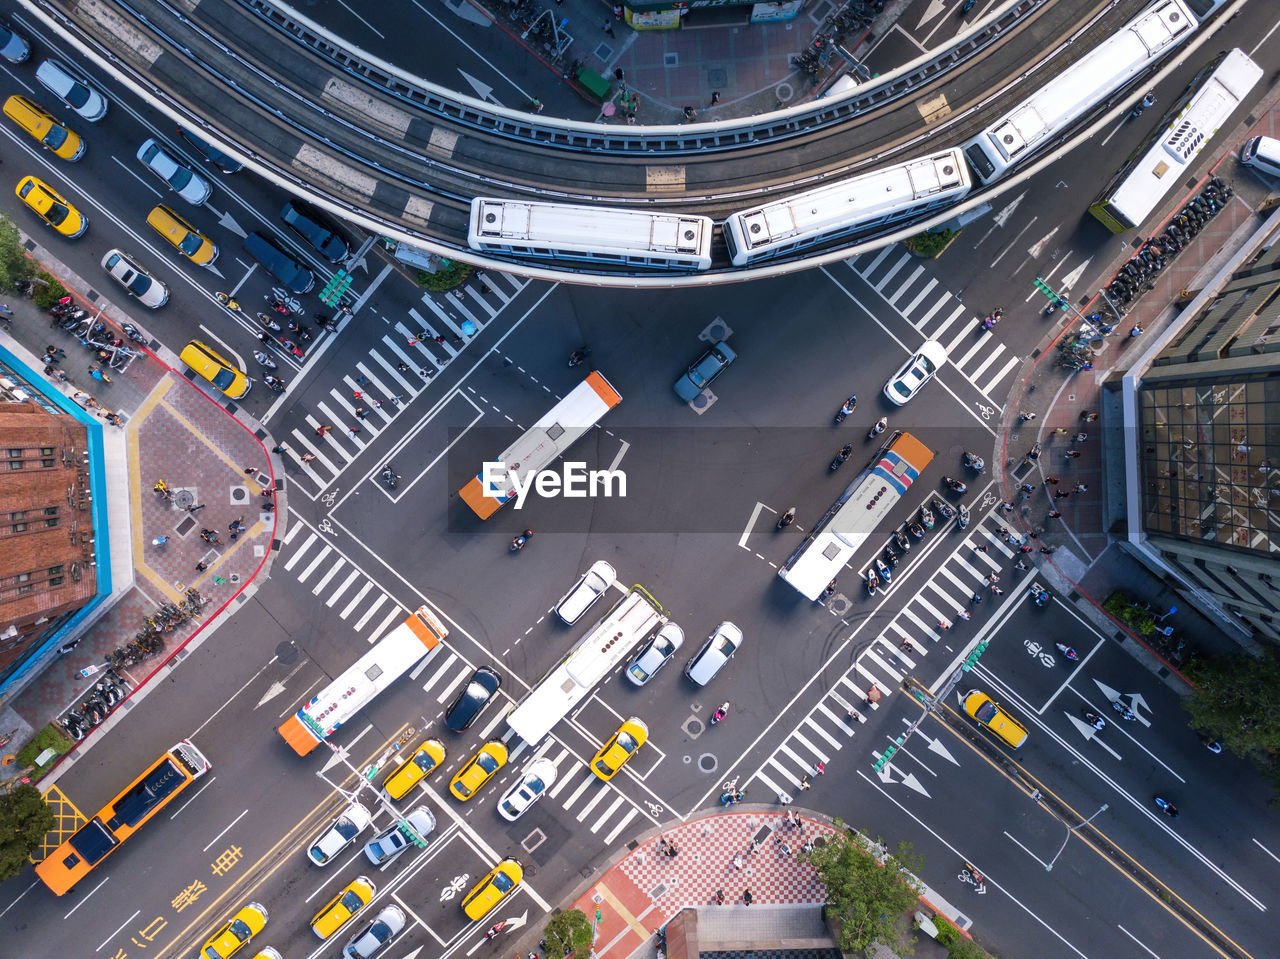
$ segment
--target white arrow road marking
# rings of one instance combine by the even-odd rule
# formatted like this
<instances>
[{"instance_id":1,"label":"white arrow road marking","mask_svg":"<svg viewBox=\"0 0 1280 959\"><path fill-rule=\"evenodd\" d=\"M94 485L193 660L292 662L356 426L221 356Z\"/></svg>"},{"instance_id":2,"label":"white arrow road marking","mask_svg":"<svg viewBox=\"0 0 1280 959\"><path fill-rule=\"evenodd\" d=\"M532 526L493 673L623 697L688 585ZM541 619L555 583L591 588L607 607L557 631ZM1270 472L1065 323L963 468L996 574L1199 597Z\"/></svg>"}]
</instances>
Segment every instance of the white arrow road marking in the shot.
<instances>
[{"instance_id":1,"label":"white arrow road marking","mask_svg":"<svg viewBox=\"0 0 1280 959\"><path fill-rule=\"evenodd\" d=\"M926 798L932 798L914 775L910 773L903 774L900 783L915 791ZM896 771L891 762L887 763L877 774L883 783L887 785L895 784L891 774Z\"/></svg>"},{"instance_id":2,"label":"white arrow road marking","mask_svg":"<svg viewBox=\"0 0 1280 959\"><path fill-rule=\"evenodd\" d=\"M518 928L526 924L528 916L528 909L518 917L512 918L505 920L505 925L504 932Z\"/></svg>"},{"instance_id":3,"label":"white arrow road marking","mask_svg":"<svg viewBox=\"0 0 1280 959\"><path fill-rule=\"evenodd\" d=\"M1084 721L1069 713L1066 714L1078 731L1088 740L1094 741L1112 755L1117 761L1122 757L1098 736L1098 730L1091 724Z\"/></svg>"},{"instance_id":4,"label":"white arrow road marking","mask_svg":"<svg viewBox=\"0 0 1280 959\"><path fill-rule=\"evenodd\" d=\"M1025 191L1001 209L998 213L993 216L993 221L1002 228L1020 204L1026 195Z\"/></svg>"},{"instance_id":5,"label":"white arrow road marking","mask_svg":"<svg viewBox=\"0 0 1280 959\"><path fill-rule=\"evenodd\" d=\"M344 761L349 757L350 749L356 745L359 741L375 728L370 724L365 727L347 746L339 747L336 751L332 751L329 759L324 766L321 771L326 772L334 766Z\"/></svg>"},{"instance_id":6,"label":"white arrow road marking","mask_svg":"<svg viewBox=\"0 0 1280 959\"><path fill-rule=\"evenodd\" d=\"M1089 257L1079 266L1063 277L1059 282L1060 290L1070 290L1080 278L1091 261L1092 257Z\"/></svg>"},{"instance_id":7,"label":"white arrow road marking","mask_svg":"<svg viewBox=\"0 0 1280 959\"><path fill-rule=\"evenodd\" d=\"M915 736L924 738L928 743L928 750L933 753L949 761L954 765L959 766L958 762L948 748L938 739L929 736L917 728L914 733Z\"/></svg>"},{"instance_id":8,"label":"white arrow road marking","mask_svg":"<svg viewBox=\"0 0 1280 959\"><path fill-rule=\"evenodd\" d=\"M1028 255L1032 257L1038 257L1044 247L1049 241L1058 231L1059 227L1056 227L1028 249Z\"/></svg>"},{"instance_id":9,"label":"white arrow road marking","mask_svg":"<svg viewBox=\"0 0 1280 959\"><path fill-rule=\"evenodd\" d=\"M219 214L219 224L244 239L248 233L242 228L234 217L229 212ZM213 210L216 214L219 211Z\"/></svg>"},{"instance_id":10,"label":"white arrow road marking","mask_svg":"<svg viewBox=\"0 0 1280 959\"><path fill-rule=\"evenodd\" d=\"M917 25L916 29L920 29L929 21L934 19L944 12L946 8L941 0L931 0Z\"/></svg>"},{"instance_id":11,"label":"white arrow road marking","mask_svg":"<svg viewBox=\"0 0 1280 959\"><path fill-rule=\"evenodd\" d=\"M1149 713L1153 711L1141 695L1137 693L1123 694L1095 678L1094 682L1105 697L1113 704L1127 696L1133 704L1131 708L1137 715L1137 721L1149 727L1153 724L1141 714L1143 710Z\"/></svg>"},{"instance_id":12,"label":"white arrow road marking","mask_svg":"<svg viewBox=\"0 0 1280 959\"><path fill-rule=\"evenodd\" d=\"M459 68L458 71L466 82L470 85L475 92L478 99L485 100L491 100L493 92L493 88Z\"/></svg>"}]
</instances>

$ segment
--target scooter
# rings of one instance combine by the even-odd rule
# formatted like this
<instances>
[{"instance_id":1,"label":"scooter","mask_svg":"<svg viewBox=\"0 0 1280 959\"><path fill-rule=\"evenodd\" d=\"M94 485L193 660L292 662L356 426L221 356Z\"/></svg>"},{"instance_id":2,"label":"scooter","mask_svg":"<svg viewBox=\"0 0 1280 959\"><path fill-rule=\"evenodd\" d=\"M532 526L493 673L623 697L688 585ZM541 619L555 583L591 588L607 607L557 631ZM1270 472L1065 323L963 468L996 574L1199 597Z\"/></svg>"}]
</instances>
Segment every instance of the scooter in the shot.
<instances>
[{"instance_id":1,"label":"scooter","mask_svg":"<svg viewBox=\"0 0 1280 959\"><path fill-rule=\"evenodd\" d=\"M726 701L714 710L709 719L709 725L716 725L725 719L728 713L730 704Z\"/></svg>"},{"instance_id":2,"label":"scooter","mask_svg":"<svg viewBox=\"0 0 1280 959\"><path fill-rule=\"evenodd\" d=\"M1134 721L1138 718L1136 713L1126 704L1117 699L1112 702L1113 709L1120 714L1121 718L1127 721Z\"/></svg>"},{"instance_id":3,"label":"scooter","mask_svg":"<svg viewBox=\"0 0 1280 959\"><path fill-rule=\"evenodd\" d=\"M908 528L910 535L918 540L923 540L925 529L918 523L911 523Z\"/></svg>"},{"instance_id":4,"label":"scooter","mask_svg":"<svg viewBox=\"0 0 1280 959\"><path fill-rule=\"evenodd\" d=\"M1177 807L1172 803L1159 796L1154 796L1153 801L1158 808L1171 818L1177 819L1179 815Z\"/></svg>"},{"instance_id":5,"label":"scooter","mask_svg":"<svg viewBox=\"0 0 1280 959\"><path fill-rule=\"evenodd\" d=\"M280 338L279 342L281 346L293 355L299 358L305 358L305 353L294 342L286 338Z\"/></svg>"},{"instance_id":6,"label":"scooter","mask_svg":"<svg viewBox=\"0 0 1280 959\"><path fill-rule=\"evenodd\" d=\"M891 569L897 566L899 559L898 555L894 552L891 546L886 545L883 552L883 557Z\"/></svg>"},{"instance_id":7,"label":"scooter","mask_svg":"<svg viewBox=\"0 0 1280 959\"><path fill-rule=\"evenodd\" d=\"M985 468L985 462L982 457L976 454L966 451L963 457L964 465L978 473L982 473Z\"/></svg>"},{"instance_id":8,"label":"scooter","mask_svg":"<svg viewBox=\"0 0 1280 959\"><path fill-rule=\"evenodd\" d=\"M122 329L126 336L135 343L144 344L147 342L145 338L138 328L129 323L123 323Z\"/></svg>"},{"instance_id":9,"label":"scooter","mask_svg":"<svg viewBox=\"0 0 1280 959\"><path fill-rule=\"evenodd\" d=\"M928 530L932 530L935 526L935 517L931 510L927 507L922 505L920 508L920 517L922 525Z\"/></svg>"},{"instance_id":10,"label":"scooter","mask_svg":"<svg viewBox=\"0 0 1280 959\"><path fill-rule=\"evenodd\" d=\"M281 331L280 325L265 313L257 312L256 316L261 325L275 332Z\"/></svg>"},{"instance_id":11,"label":"scooter","mask_svg":"<svg viewBox=\"0 0 1280 959\"><path fill-rule=\"evenodd\" d=\"M967 485L961 481L949 476L944 476L943 481L952 491L961 494L967 493Z\"/></svg>"},{"instance_id":12,"label":"scooter","mask_svg":"<svg viewBox=\"0 0 1280 959\"><path fill-rule=\"evenodd\" d=\"M59 719L59 723L76 742L82 741L87 734L88 728L83 721L73 713L68 713Z\"/></svg>"},{"instance_id":13,"label":"scooter","mask_svg":"<svg viewBox=\"0 0 1280 959\"><path fill-rule=\"evenodd\" d=\"M847 399L835 416L834 421L834 425L839 425L850 414L855 410L857 399L856 393Z\"/></svg>"},{"instance_id":14,"label":"scooter","mask_svg":"<svg viewBox=\"0 0 1280 959\"><path fill-rule=\"evenodd\" d=\"M573 368L585 362L586 358L591 352L590 348L584 345L582 348L574 351L569 355L568 362L568 367Z\"/></svg>"},{"instance_id":15,"label":"scooter","mask_svg":"<svg viewBox=\"0 0 1280 959\"><path fill-rule=\"evenodd\" d=\"M781 515L776 525L776 529L780 530L792 524L794 521L796 513L796 507L791 507Z\"/></svg>"},{"instance_id":16,"label":"scooter","mask_svg":"<svg viewBox=\"0 0 1280 959\"><path fill-rule=\"evenodd\" d=\"M312 338L312 334L309 328L291 319L287 325L289 330L297 335L303 342L309 342Z\"/></svg>"},{"instance_id":17,"label":"scooter","mask_svg":"<svg viewBox=\"0 0 1280 959\"><path fill-rule=\"evenodd\" d=\"M851 444L846 444L836 455L829 467L832 472L838 469L849 458L852 453L853 449Z\"/></svg>"},{"instance_id":18,"label":"scooter","mask_svg":"<svg viewBox=\"0 0 1280 959\"><path fill-rule=\"evenodd\" d=\"M886 584L890 582L892 573L890 567L883 562L880 558L876 558L874 562L880 578L884 580Z\"/></svg>"},{"instance_id":19,"label":"scooter","mask_svg":"<svg viewBox=\"0 0 1280 959\"><path fill-rule=\"evenodd\" d=\"M1055 643L1056 647L1066 660L1070 662L1078 662L1080 657L1077 651L1073 648L1061 643Z\"/></svg>"},{"instance_id":20,"label":"scooter","mask_svg":"<svg viewBox=\"0 0 1280 959\"><path fill-rule=\"evenodd\" d=\"M887 418L882 417L875 423L867 435L867 439L870 440L885 431L887 427Z\"/></svg>"},{"instance_id":21,"label":"scooter","mask_svg":"<svg viewBox=\"0 0 1280 959\"><path fill-rule=\"evenodd\" d=\"M967 507L960 505L957 526L959 530L964 530L970 522L970 513Z\"/></svg>"},{"instance_id":22,"label":"scooter","mask_svg":"<svg viewBox=\"0 0 1280 959\"><path fill-rule=\"evenodd\" d=\"M866 574L865 585L869 596L874 596L880 584L878 578L874 569L869 569Z\"/></svg>"},{"instance_id":23,"label":"scooter","mask_svg":"<svg viewBox=\"0 0 1280 959\"><path fill-rule=\"evenodd\" d=\"M267 388L278 393L283 393L286 387L285 382L277 377L268 374L263 377L263 381Z\"/></svg>"},{"instance_id":24,"label":"scooter","mask_svg":"<svg viewBox=\"0 0 1280 959\"><path fill-rule=\"evenodd\" d=\"M1044 606L1049 602L1050 593L1038 584L1034 583L1029 587L1029 591L1033 596L1037 606Z\"/></svg>"},{"instance_id":25,"label":"scooter","mask_svg":"<svg viewBox=\"0 0 1280 959\"><path fill-rule=\"evenodd\" d=\"M532 536L534 532L530 529L526 529L523 533L514 538L511 544L510 552L519 552L524 548L528 541Z\"/></svg>"},{"instance_id":26,"label":"scooter","mask_svg":"<svg viewBox=\"0 0 1280 959\"><path fill-rule=\"evenodd\" d=\"M278 368L277 364L269 355L262 351L254 351L253 356L258 363L265 368L273 370Z\"/></svg>"},{"instance_id":27,"label":"scooter","mask_svg":"<svg viewBox=\"0 0 1280 959\"><path fill-rule=\"evenodd\" d=\"M388 464L381 473L380 477L387 485L391 489L396 489L400 478L399 474L395 473Z\"/></svg>"},{"instance_id":28,"label":"scooter","mask_svg":"<svg viewBox=\"0 0 1280 959\"><path fill-rule=\"evenodd\" d=\"M902 528L897 528L894 533L895 542L904 553L910 549L910 542Z\"/></svg>"},{"instance_id":29,"label":"scooter","mask_svg":"<svg viewBox=\"0 0 1280 959\"><path fill-rule=\"evenodd\" d=\"M1097 731L1101 731L1105 729L1106 725L1106 721L1102 716L1091 710L1085 709L1083 712L1083 719L1087 722Z\"/></svg>"},{"instance_id":30,"label":"scooter","mask_svg":"<svg viewBox=\"0 0 1280 959\"><path fill-rule=\"evenodd\" d=\"M956 510L947 504L935 497L931 499L931 506L940 512L944 518L948 520L952 518L956 515Z\"/></svg>"}]
</instances>

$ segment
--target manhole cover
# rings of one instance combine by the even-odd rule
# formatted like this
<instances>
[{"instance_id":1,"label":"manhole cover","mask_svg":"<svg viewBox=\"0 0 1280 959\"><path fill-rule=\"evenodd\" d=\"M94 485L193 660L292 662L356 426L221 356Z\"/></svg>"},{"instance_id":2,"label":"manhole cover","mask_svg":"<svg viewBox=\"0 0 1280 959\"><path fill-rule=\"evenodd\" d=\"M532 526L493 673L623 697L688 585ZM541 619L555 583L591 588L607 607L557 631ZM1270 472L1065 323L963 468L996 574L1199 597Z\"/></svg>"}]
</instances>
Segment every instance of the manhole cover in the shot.
<instances>
[{"instance_id":1,"label":"manhole cover","mask_svg":"<svg viewBox=\"0 0 1280 959\"><path fill-rule=\"evenodd\" d=\"M240 486L232 487L230 498L232 503L237 504L241 504L245 502L249 499L250 493L246 487ZM269 478L261 475L255 476L255 478L259 483L265 487L269 487Z\"/></svg>"},{"instance_id":2,"label":"manhole cover","mask_svg":"<svg viewBox=\"0 0 1280 959\"><path fill-rule=\"evenodd\" d=\"M705 730L705 725L703 721L696 717L691 717L681 726L686 734L693 738L700 736Z\"/></svg>"},{"instance_id":3,"label":"manhole cover","mask_svg":"<svg viewBox=\"0 0 1280 959\"><path fill-rule=\"evenodd\" d=\"M847 597L843 594L837 594L832 600L829 605L831 610L838 615L844 615L849 609L851 604Z\"/></svg>"},{"instance_id":4,"label":"manhole cover","mask_svg":"<svg viewBox=\"0 0 1280 959\"><path fill-rule=\"evenodd\" d=\"M716 68L707 70L707 78L708 84L714 87L718 87L726 85L728 79L726 70L722 68Z\"/></svg>"},{"instance_id":5,"label":"manhole cover","mask_svg":"<svg viewBox=\"0 0 1280 959\"><path fill-rule=\"evenodd\" d=\"M678 66L679 60L678 53L674 52L668 52L663 55L664 66L670 67L674 67Z\"/></svg>"},{"instance_id":6,"label":"manhole cover","mask_svg":"<svg viewBox=\"0 0 1280 959\"><path fill-rule=\"evenodd\" d=\"M180 489L173 494L172 502L176 508L184 510L195 504L195 496L190 490Z\"/></svg>"},{"instance_id":7,"label":"manhole cover","mask_svg":"<svg viewBox=\"0 0 1280 959\"><path fill-rule=\"evenodd\" d=\"M713 772L718 768L718 761L713 754L702 754L698 759L698 765L701 771L708 773Z\"/></svg>"},{"instance_id":8,"label":"manhole cover","mask_svg":"<svg viewBox=\"0 0 1280 959\"><path fill-rule=\"evenodd\" d=\"M285 664L296 662L299 655L299 649L293 642L289 641L278 645L276 649L276 656L278 661Z\"/></svg>"}]
</instances>

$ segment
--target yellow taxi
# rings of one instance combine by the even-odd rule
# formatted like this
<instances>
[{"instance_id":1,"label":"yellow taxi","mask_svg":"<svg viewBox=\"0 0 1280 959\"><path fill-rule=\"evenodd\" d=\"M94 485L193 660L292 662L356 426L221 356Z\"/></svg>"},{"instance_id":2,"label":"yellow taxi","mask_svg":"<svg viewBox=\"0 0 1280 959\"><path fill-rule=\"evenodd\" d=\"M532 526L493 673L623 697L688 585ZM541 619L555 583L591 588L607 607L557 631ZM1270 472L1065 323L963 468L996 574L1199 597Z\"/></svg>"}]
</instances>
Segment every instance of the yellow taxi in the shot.
<instances>
[{"instance_id":1,"label":"yellow taxi","mask_svg":"<svg viewBox=\"0 0 1280 959\"><path fill-rule=\"evenodd\" d=\"M20 95L12 95L4 102L3 111L13 122L57 156L70 162L78 161L85 152L85 143L78 135L62 124L52 115L34 102Z\"/></svg>"},{"instance_id":2,"label":"yellow taxi","mask_svg":"<svg viewBox=\"0 0 1280 959\"><path fill-rule=\"evenodd\" d=\"M311 926L314 933L322 940L326 940L350 920L362 909L370 903L377 889L367 876L361 876L354 880L320 910L313 919Z\"/></svg>"},{"instance_id":3,"label":"yellow taxi","mask_svg":"<svg viewBox=\"0 0 1280 959\"><path fill-rule=\"evenodd\" d=\"M1028 736L1028 731L1023 725L1000 707L983 692L976 690L966 693L963 703L965 712L976 721L987 728L1003 741L1015 749L1021 746Z\"/></svg>"},{"instance_id":4,"label":"yellow taxi","mask_svg":"<svg viewBox=\"0 0 1280 959\"><path fill-rule=\"evenodd\" d=\"M226 925L219 929L203 946L200 953L202 959L228 959L249 943L251 939L262 931L268 920L268 911L259 903L251 901L239 910Z\"/></svg>"},{"instance_id":5,"label":"yellow taxi","mask_svg":"<svg viewBox=\"0 0 1280 959\"><path fill-rule=\"evenodd\" d=\"M43 219L45 223L62 235L71 238L79 237L87 230L88 220L64 198L41 180L33 176L27 176L18 182L15 192L25 205Z\"/></svg>"},{"instance_id":6,"label":"yellow taxi","mask_svg":"<svg viewBox=\"0 0 1280 959\"><path fill-rule=\"evenodd\" d=\"M180 359L200 376L210 382L228 397L234 399L243 398L249 391L252 382L227 359L205 343L193 339L183 349L180 354Z\"/></svg>"},{"instance_id":7,"label":"yellow taxi","mask_svg":"<svg viewBox=\"0 0 1280 959\"><path fill-rule=\"evenodd\" d=\"M397 801L401 799L417 784L422 781L442 764L446 757L445 747L438 739L428 739L384 782L383 791L387 798Z\"/></svg>"},{"instance_id":8,"label":"yellow taxi","mask_svg":"<svg viewBox=\"0 0 1280 959\"><path fill-rule=\"evenodd\" d=\"M619 729L601 748L595 755L588 766L599 779L609 781L617 772L647 741L647 727L643 721L636 717L631 717L623 723Z\"/></svg>"},{"instance_id":9,"label":"yellow taxi","mask_svg":"<svg viewBox=\"0 0 1280 959\"><path fill-rule=\"evenodd\" d=\"M462 901L462 907L465 914L471 920L480 920L499 904L518 887L523 877L523 867L517 859L507 858L499 862L466 896Z\"/></svg>"},{"instance_id":10,"label":"yellow taxi","mask_svg":"<svg viewBox=\"0 0 1280 959\"><path fill-rule=\"evenodd\" d=\"M454 797L463 802L467 801L508 762L508 750L500 741L488 741L478 751L459 771L453 778L449 788Z\"/></svg>"},{"instance_id":11,"label":"yellow taxi","mask_svg":"<svg viewBox=\"0 0 1280 959\"><path fill-rule=\"evenodd\" d=\"M199 266L212 264L217 258L219 252L218 247L172 209L164 205L158 205L148 213L147 221L150 226L183 255Z\"/></svg>"}]
</instances>

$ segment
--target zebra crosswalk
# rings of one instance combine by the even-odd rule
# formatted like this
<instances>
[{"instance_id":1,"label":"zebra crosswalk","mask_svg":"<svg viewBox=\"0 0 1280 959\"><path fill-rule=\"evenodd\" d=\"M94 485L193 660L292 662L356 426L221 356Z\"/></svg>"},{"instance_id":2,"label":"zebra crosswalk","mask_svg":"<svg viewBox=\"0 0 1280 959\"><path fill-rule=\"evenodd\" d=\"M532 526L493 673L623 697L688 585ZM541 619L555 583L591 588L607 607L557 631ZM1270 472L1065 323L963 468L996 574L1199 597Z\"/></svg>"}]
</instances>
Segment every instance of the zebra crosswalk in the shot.
<instances>
[{"instance_id":1,"label":"zebra crosswalk","mask_svg":"<svg viewBox=\"0 0 1280 959\"><path fill-rule=\"evenodd\" d=\"M275 568L284 570L310 589L313 595L323 600L325 606L364 637L370 644L381 638L391 628L408 617L409 612L324 539L319 532L294 517L283 539L282 557Z\"/></svg>"},{"instance_id":2,"label":"zebra crosswalk","mask_svg":"<svg viewBox=\"0 0 1280 959\"><path fill-rule=\"evenodd\" d=\"M847 266L870 285L898 314L927 339L938 340L945 346L951 364L980 392L990 398L1022 361L1021 357L1010 352L992 331L982 330L980 317L976 316L952 293L942 288L937 279L927 275L926 267L898 243L844 261Z\"/></svg>"},{"instance_id":3,"label":"zebra crosswalk","mask_svg":"<svg viewBox=\"0 0 1280 959\"><path fill-rule=\"evenodd\" d=\"M380 338L369 344L366 354L353 360L352 368L285 437L291 471L305 478L321 492L397 417L403 406L429 387L434 376L460 355L464 348L531 280L507 274L486 273L483 282L461 287L448 296L448 309L428 292L404 317L394 320Z\"/></svg>"},{"instance_id":4,"label":"zebra crosswalk","mask_svg":"<svg viewBox=\"0 0 1280 959\"><path fill-rule=\"evenodd\" d=\"M988 513L928 581L920 585L881 633L859 655L851 668L838 678L751 777L773 793L792 793L807 775L811 777L851 741L862 720L900 686L905 677L919 666L944 633L971 613L974 595L993 602L1000 597L993 592L990 576L1005 577L1011 563L1019 559L1022 542L1003 529L999 513ZM1021 579L1014 585L999 586L1010 597L1029 585L1030 579Z\"/></svg>"}]
</instances>

